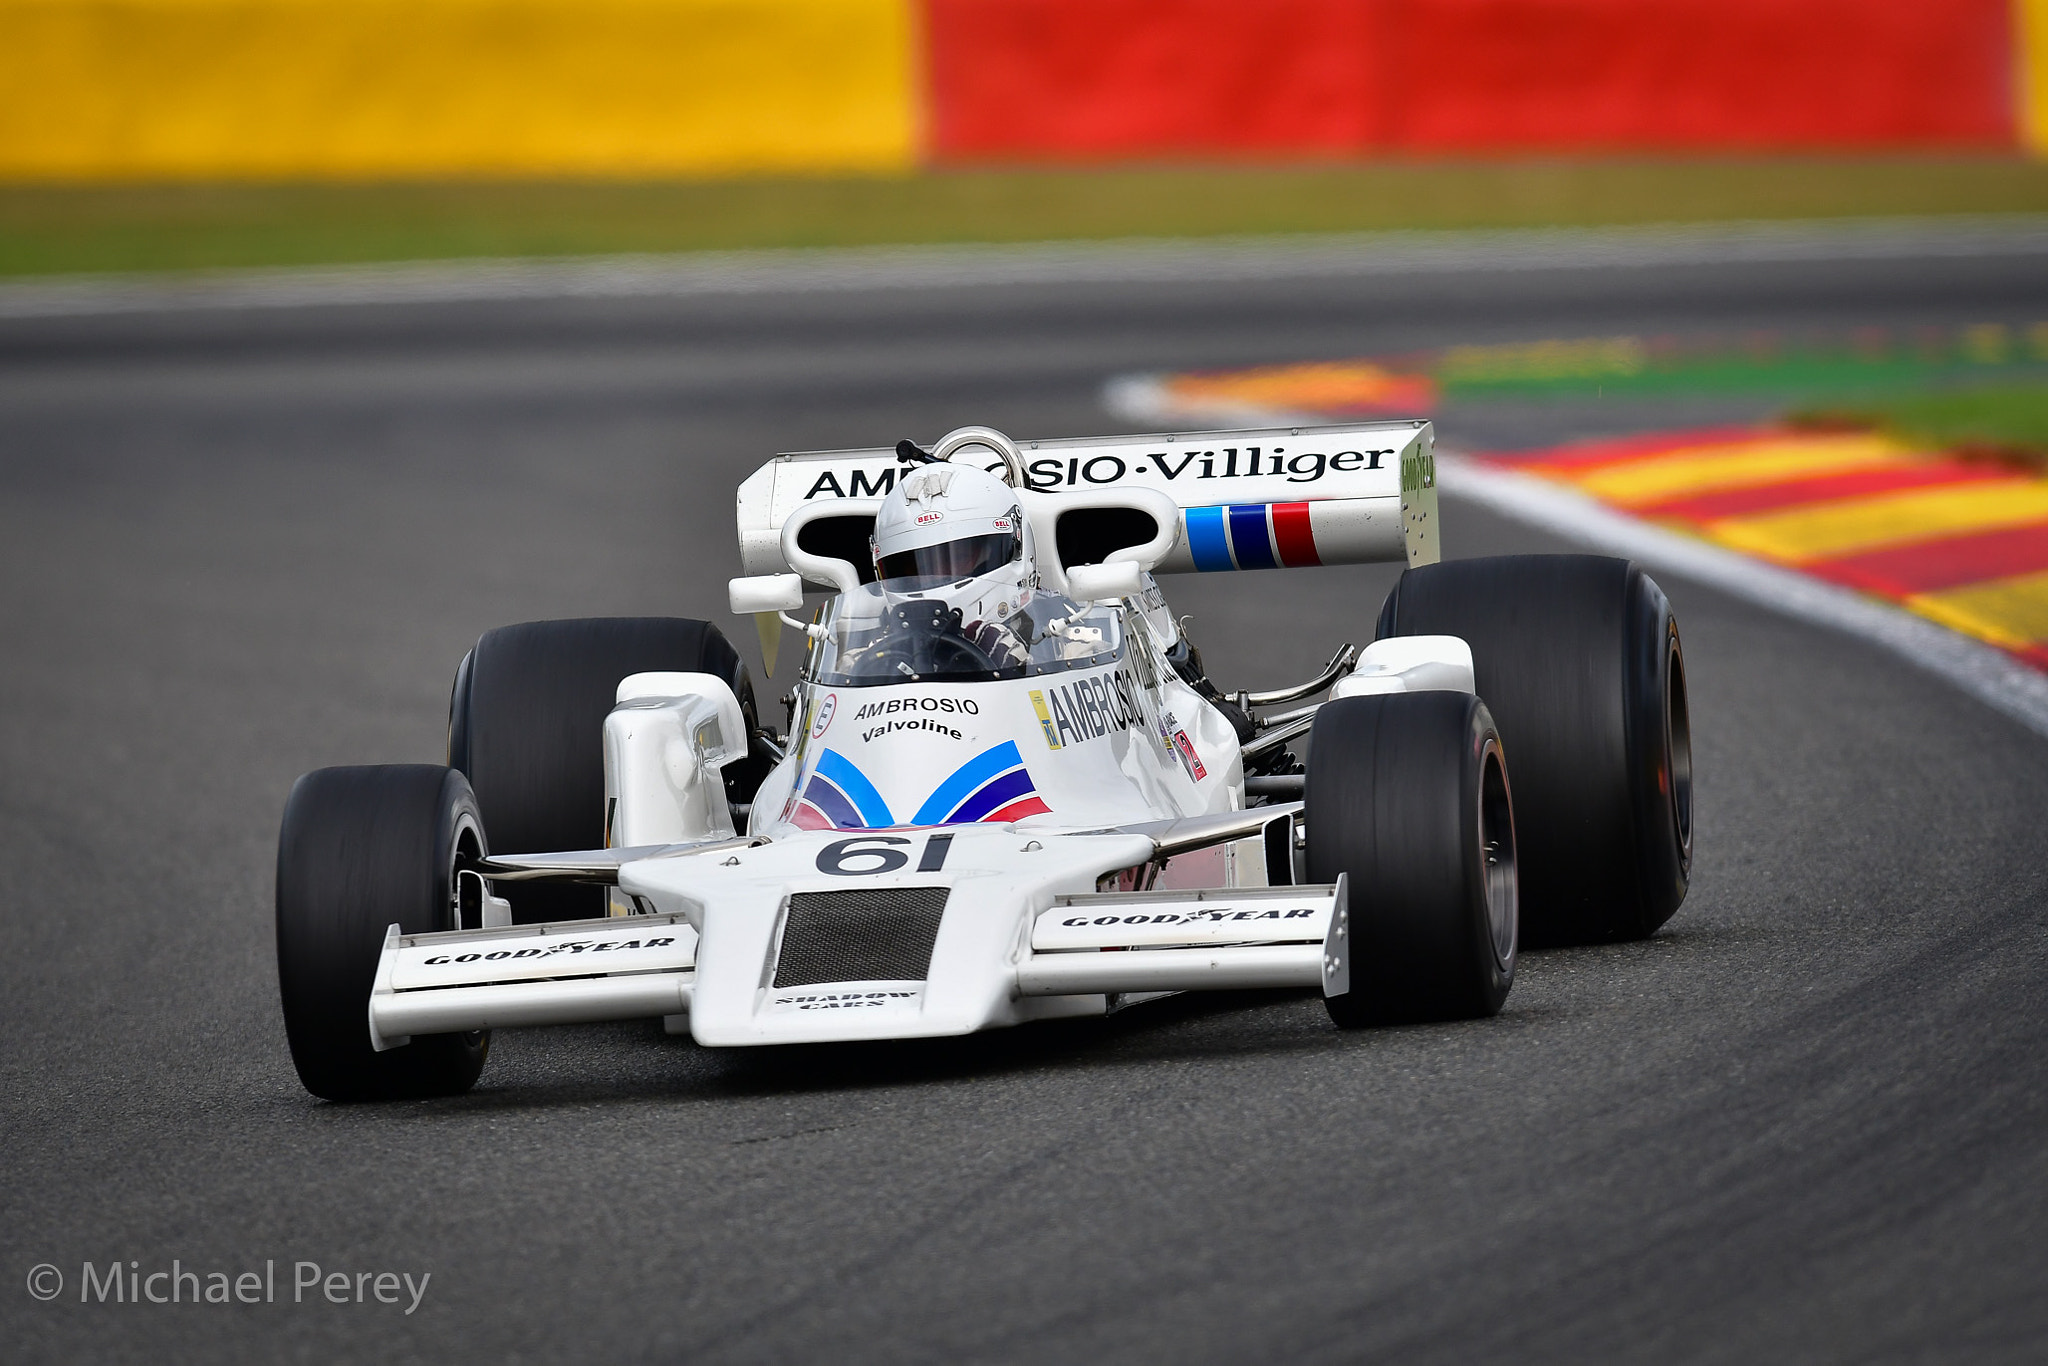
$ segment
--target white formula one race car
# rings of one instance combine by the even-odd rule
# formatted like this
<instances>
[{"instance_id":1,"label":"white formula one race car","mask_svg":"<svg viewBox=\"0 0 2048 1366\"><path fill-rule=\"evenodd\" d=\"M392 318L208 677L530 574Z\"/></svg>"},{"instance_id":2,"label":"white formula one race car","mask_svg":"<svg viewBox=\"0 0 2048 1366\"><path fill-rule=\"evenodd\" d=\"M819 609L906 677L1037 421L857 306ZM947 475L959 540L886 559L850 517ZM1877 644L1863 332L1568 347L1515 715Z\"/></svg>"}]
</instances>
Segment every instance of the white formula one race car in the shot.
<instances>
[{"instance_id":1,"label":"white formula one race car","mask_svg":"<svg viewBox=\"0 0 2048 1366\"><path fill-rule=\"evenodd\" d=\"M281 822L276 911L281 990L292 1055L305 1086L334 1100L459 1093L477 1080L492 1028L655 1017L706 1046L934 1037L1118 1010L1167 993L1209 989L1319 988L1338 1026L1492 1015L1511 990L1519 944L1645 937L1671 916L1686 892L1691 854L1691 762L1680 638L1664 593L1630 562L1589 556L1526 556L1439 563L1432 428L1399 423L1019 443L986 427L956 430L934 446L780 455L743 483L738 502L742 567L729 606L756 617L771 670L785 623L806 646L783 734L761 724L748 671L716 625L667 617L534 622L489 631L461 662L453 688L447 765L328 768L298 780ZM1366 646L1341 645L1318 677L1268 692L1220 691L1168 610L1154 575L1405 561ZM807 583L831 593L801 617Z\"/></svg>"}]
</instances>

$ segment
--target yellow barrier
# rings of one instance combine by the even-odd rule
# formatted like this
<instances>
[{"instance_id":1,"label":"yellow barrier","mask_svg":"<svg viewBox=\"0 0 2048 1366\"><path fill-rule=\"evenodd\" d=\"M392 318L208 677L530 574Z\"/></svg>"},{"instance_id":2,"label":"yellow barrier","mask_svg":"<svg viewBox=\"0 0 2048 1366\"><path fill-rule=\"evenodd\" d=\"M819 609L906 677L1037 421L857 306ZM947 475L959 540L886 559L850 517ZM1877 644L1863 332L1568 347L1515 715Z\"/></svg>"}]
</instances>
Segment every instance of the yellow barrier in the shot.
<instances>
[{"instance_id":1,"label":"yellow barrier","mask_svg":"<svg viewBox=\"0 0 2048 1366\"><path fill-rule=\"evenodd\" d=\"M0 179L712 174L754 171L898 171L914 166L919 142L914 0L0 0Z\"/></svg>"},{"instance_id":2,"label":"yellow barrier","mask_svg":"<svg viewBox=\"0 0 2048 1366\"><path fill-rule=\"evenodd\" d=\"M2048 0L2012 0L2014 25L2014 82L2017 99L2017 124L2020 146L2037 157L2048 156Z\"/></svg>"}]
</instances>

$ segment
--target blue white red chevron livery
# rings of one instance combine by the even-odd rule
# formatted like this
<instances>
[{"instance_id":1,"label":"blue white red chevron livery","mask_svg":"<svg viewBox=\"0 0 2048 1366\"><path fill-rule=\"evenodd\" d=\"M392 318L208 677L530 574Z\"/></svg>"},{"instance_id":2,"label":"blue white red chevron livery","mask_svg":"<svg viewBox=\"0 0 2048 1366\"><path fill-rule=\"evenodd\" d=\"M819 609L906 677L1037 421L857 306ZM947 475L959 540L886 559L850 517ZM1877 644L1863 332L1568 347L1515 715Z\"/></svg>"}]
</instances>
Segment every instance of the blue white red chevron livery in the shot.
<instances>
[{"instance_id":1,"label":"blue white red chevron livery","mask_svg":"<svg viewBox=\"0 0 2048 1366\"><path fill-rule=\"evenodd\" d=\"M789 819L807 829L877 829L985 822L1003 823L1052 810L1039 794L1014 740L991 747L956 769L927 797L908 821L898 821L875 785L844 754L825 748Z\"/></svg>"}]
</instances>

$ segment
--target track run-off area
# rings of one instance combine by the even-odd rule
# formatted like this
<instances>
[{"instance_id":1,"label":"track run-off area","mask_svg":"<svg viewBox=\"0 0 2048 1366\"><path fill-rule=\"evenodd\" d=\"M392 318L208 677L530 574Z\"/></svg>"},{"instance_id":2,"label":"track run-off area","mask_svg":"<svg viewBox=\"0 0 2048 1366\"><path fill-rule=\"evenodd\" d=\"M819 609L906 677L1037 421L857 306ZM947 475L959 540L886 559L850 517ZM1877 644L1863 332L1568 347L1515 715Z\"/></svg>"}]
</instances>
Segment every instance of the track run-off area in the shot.
<instances>
[{"instance_id":1,"label":"track run-off area","mask_svg":"<svg viewBox=\"0 0 2048 1366\"><path fill-rule=\"evenodd\" d=\"M1320 246L906 253L672 269L654 264L296 277L195 292L141 283L8 293L0 299L0 889L10 950L1 966L0 1354L12 1361L1043 1361L2026 1361L2048 1345L2048 737L1876 642L1659 565L1685 638L1699 820L1691 897L1649 942L1527 954L1504 1013L1486 1022L1339 1033L1313 995L1183 997L1092 1020L931 1044L714 1054L649 1024L500 1032L479 1088L458 1100L339 1107L312 1100L293 1075L277 1005L270 899L278 817L293 778L322 764L440 760L453 668L482 630L536 617L651 614L710 616L753 658L752 629L724 612L736 482L774 451L926 440L970 422L1034 439L1123 429L1101 398L1111 376L1614 333L2026 324L2048 313L2048 239L1982 225L1752 234L1558 235ZM1391 567L1194 575L1165 585L1222 687L1272 687L1313 672L1341 641L1369 639ZM1435 418L1447 447L1497 452L1769 418L1756 397L1448 401ZM1454 557L1582 546L1446 484L1444 539ZM184 1303L81 1298L81 1270L164 1273ZM205 1303L213 1275L256 1278L255 1302Z\"/></svg>"}]
</instances>

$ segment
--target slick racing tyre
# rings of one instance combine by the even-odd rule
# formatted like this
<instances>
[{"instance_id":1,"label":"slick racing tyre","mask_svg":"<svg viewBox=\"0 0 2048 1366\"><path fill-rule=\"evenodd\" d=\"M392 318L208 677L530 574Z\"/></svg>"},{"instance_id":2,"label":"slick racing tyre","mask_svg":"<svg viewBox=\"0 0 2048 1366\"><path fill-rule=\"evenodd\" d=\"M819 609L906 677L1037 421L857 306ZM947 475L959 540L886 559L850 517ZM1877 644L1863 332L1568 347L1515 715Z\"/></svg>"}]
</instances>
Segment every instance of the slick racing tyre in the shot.
<instances>
[{"instance_id":1,"label":"slick racing tyre","mask_svg":"<svg viewBox=\"0 0 2048 1366\"><path fill-rule=\"evenodd\" d=\"M1686 895L1692 856L1693 786L1685 671L1677 626L1667 599L1654 580L1629 561L1595 555L1500 557L1447 562L1405 571L1385 602L1376 635L1446 634L1462 637L1473 649L1476 689L1496 719L1516 782L1524 943L1531 946L1643 938L1670 919Z\"/></svg>"},{"instance_id":2,"label":"slick racing tyre","mask_svg":"<svg viewBox=\"0 0 2048 1366\"><path fill-rule=\"evenodd\" d=\"M448 762L468 777L500 853L520 853L601 848L605 845L603 727L623 677L644 671L708 672L725 680L737 696L750 736L759 728L749 671L717 627L704 621L667 618L600 618L531 622L487 631L459 666L451 696ZM498 885L519 924L601 916L607 895L600 887L516 882ZM728 801L747 803L769 765L764 750L725 766Z\"/></svg>"},{"instance_id":3,"label":"slick racing tyre","mask_svg":"<svg viewBox=\"0 0 2048 1366\"><path fill-rule=\"evenodd\" d=\"M438 765L330 767L306 774L292 787L280 830L276 886L276 928L280 990L291 1054L302 1083L314 1094L330 1100L364 1100L458 1094L474 1085L488 1052L488 1033L414 1037L409 1043L380 1053L369 1042L368 1007L378 963L390 924L410 934L456 928L455 874L462 865L488 852L477 803L462 774Z\"/></svg>"},{"instance_id":4,"label":"slick racing tyre","mask_svg":"<svg viewBox=\"0 0 2048 1366\"><path fill-rule=\"evenodd\" d=\"M1348 874L1350 991L1325 998L1331 1017L1341 1026L1482 1017L1498 1013L1512 986L1517 954L1516 840L1514 811L1501 742L1484 702L1460 692L1425 692L1337 699L1318 711L1311 733L1304 794L1308 879L1323 884Z\"/></svg>"}]
</instances>

